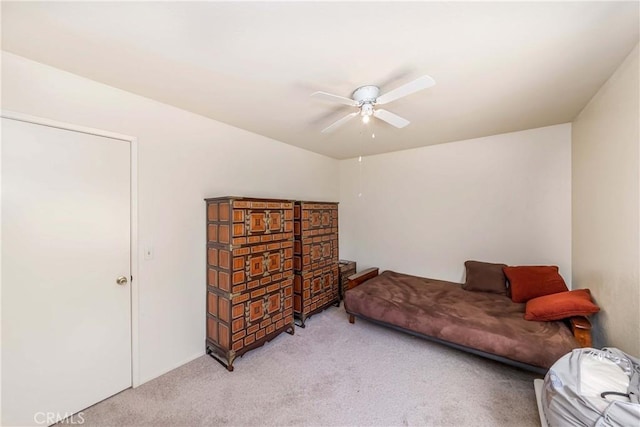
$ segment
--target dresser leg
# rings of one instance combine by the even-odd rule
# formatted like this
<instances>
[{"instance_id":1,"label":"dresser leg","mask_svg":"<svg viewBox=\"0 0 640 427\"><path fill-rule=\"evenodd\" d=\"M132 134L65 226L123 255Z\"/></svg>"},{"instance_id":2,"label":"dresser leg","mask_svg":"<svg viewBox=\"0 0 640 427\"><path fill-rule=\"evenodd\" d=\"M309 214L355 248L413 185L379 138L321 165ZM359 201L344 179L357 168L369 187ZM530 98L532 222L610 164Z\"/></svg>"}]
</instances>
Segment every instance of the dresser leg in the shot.
<instances>
[{"instance_id":1,"label":"dresser leg","mask_svg":"<svg viewBox=\"0 0 640 427\"><path fill-rule=\"evenodd\" d=\"M306 315L301 315L300 318L298 318L294 319L294 324L302 328L305 328Z\"/></svg>"},{"instance_id":2,"label":"dresser leg","mask_svg":"<svg viewBox=\"0 0 640 427\"><path fill-rule=\"evenodd\" d=\"M233 367L233 363L235 359L235 352L232 354L221 355L216 352L213 347L208 346L207 344L206 349L206 354L211 357L223 366L230 372L233 372L234 368Z\"/></svg>"},{"instance_id":3,"label":"dresser leg","mask_svg":"<svg viewBox=\"0 0 640 427\"><path fill-rule=\"evenodd\" d=\"M351 314L349 316L349 323L354 324L355 322L355 316Z\"/></svg>"}]
</instances>

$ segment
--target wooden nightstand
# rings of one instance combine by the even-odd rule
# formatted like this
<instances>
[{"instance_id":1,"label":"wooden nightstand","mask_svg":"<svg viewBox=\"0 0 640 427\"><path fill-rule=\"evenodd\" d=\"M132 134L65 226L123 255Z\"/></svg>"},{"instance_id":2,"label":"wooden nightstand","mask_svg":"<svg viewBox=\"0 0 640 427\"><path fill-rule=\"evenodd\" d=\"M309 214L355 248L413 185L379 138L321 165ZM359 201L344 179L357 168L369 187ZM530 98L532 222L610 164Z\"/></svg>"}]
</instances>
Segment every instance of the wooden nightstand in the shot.
<instances>
[{"instance_id":1,"label":"wooden nightstand","mask_svg":"<svg viewBox=\"0 0 640 427\"><path fill-rule=\"evenodd\" d=\"M344 293L346 290L345 286L347 282L347 278L351 275L356 274L356 262L347 260L339 260L340 277L339 284L339 292L340 300L344 300Z\"/></svg>"}]
</instances>

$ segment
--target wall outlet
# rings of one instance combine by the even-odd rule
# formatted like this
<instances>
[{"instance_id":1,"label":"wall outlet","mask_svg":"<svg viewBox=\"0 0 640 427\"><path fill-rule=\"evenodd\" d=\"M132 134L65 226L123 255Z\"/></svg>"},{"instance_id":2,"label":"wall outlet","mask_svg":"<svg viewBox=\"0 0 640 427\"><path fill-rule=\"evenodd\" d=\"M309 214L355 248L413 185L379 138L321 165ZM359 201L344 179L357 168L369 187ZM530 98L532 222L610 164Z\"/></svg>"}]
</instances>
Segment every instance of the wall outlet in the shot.
<instances>
[{"instance_id":1,"label":"wall outlet","mask_svg":"<svg viewBox=\"0 0 640 427\"><path fill-rule=\"evenodd\" d=\"M145 260L149 260L153 259L154 255L153 247L151 246L146 246L144 249L144 258Z\"/></svg>"}]
</instances>

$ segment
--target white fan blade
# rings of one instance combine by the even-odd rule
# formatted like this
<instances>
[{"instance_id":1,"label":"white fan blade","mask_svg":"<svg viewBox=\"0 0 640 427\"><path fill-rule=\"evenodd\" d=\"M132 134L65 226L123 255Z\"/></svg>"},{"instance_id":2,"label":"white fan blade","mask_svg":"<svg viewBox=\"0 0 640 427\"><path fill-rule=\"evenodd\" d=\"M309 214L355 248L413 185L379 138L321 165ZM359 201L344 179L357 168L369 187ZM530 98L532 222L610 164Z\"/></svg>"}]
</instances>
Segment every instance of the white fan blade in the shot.
<instances>
[{"instance_id":1,"label":"white fan blade","mask_svg":"<svg viewBox=\"0 0 640 427\"><path fill-rule=\"evenodd\" d=\"M321 99L333 102L337 102L345 105L354 106L358 106L358 104L355 100L348 98L319 91L312 94L311 97L318 98L316 99Z\"/></svg>"},{"instance_id":2,"label":"white fan blade","mask_svg":"<svg viewBox=\"0 0 640 427\"><path fill-rule=\"evenodd\" d=\"M428 88L435 85L435 80L429 76L425 75L411 82L397 88L378 97L375 103L380 105L388 103L400 98L421 90Z\"/></svg>"},{"instance_id":3,"label":"white fan blade","mask_svg":"<svg viewBox=\"0 0 640 427\"><path fill-rule=\"evenodd\" d=\"M376 109L373 114L375 117L380 119L388 123L397 128L402 128L408 125L411 122L395 114L383 109Z\"/></svg>"},{"instance_id":4,"label":"white fan blade","mask_svg":"<svg viewBox=\"0 0 640 427\"><path fill-rule=\"evenodd\" d=\"M329 133L333 131L340 126L359 114L360 113L356 111L338 120L326 128L321 131L321 133Z\"/></svg>"}]
</instances>

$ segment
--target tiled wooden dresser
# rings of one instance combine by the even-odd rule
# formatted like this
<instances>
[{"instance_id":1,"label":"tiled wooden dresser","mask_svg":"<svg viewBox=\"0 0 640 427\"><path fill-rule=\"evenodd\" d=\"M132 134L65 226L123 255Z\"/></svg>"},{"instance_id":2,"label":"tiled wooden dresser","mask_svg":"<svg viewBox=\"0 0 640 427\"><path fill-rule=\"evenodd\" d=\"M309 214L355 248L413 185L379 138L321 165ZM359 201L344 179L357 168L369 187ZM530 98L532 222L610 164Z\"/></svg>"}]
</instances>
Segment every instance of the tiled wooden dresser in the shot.
<instances>
[{"instance_id":1,"label":"tiled wooden dresser","mask_svg":"<svg viewBox=\"0 0 640 427\"><path fill-rule=\"evenodd\" d=\"M294 280L294 312L300 326L304 327L307 317L334 304L339 304L338 284L339 280L338 253L338 203L296 201L294 208L294 227L295 231L294 260L295 275Z\"/></svg>"},{"instance_id":2,"label":"tiled wooden dresser","mask_svg":"<svg viewBox=\"0 0 640 427\"><path fill-rule=\"evenodd\" d=\"M346 290L345 286L348 280L348 277L356 273L356 262L347 260L339 260L340 275L339 286L339 290L340 300L344 300L344 293Z\"/></svg>"},{"instance_id":3,"label":"tiled wooden dresser","mask_svg":"<svg viewBox=\"0 0 640 427\"><path fill-rule=\"evenodd\" d=\"M293 202L285 200L257 199L235 197L205 198L207 206L207 325L206 352L215 358L232 371L235 358L254 348L259 347L284 331L294 334L293 303Z\"/></svg>"}]
</instances>

